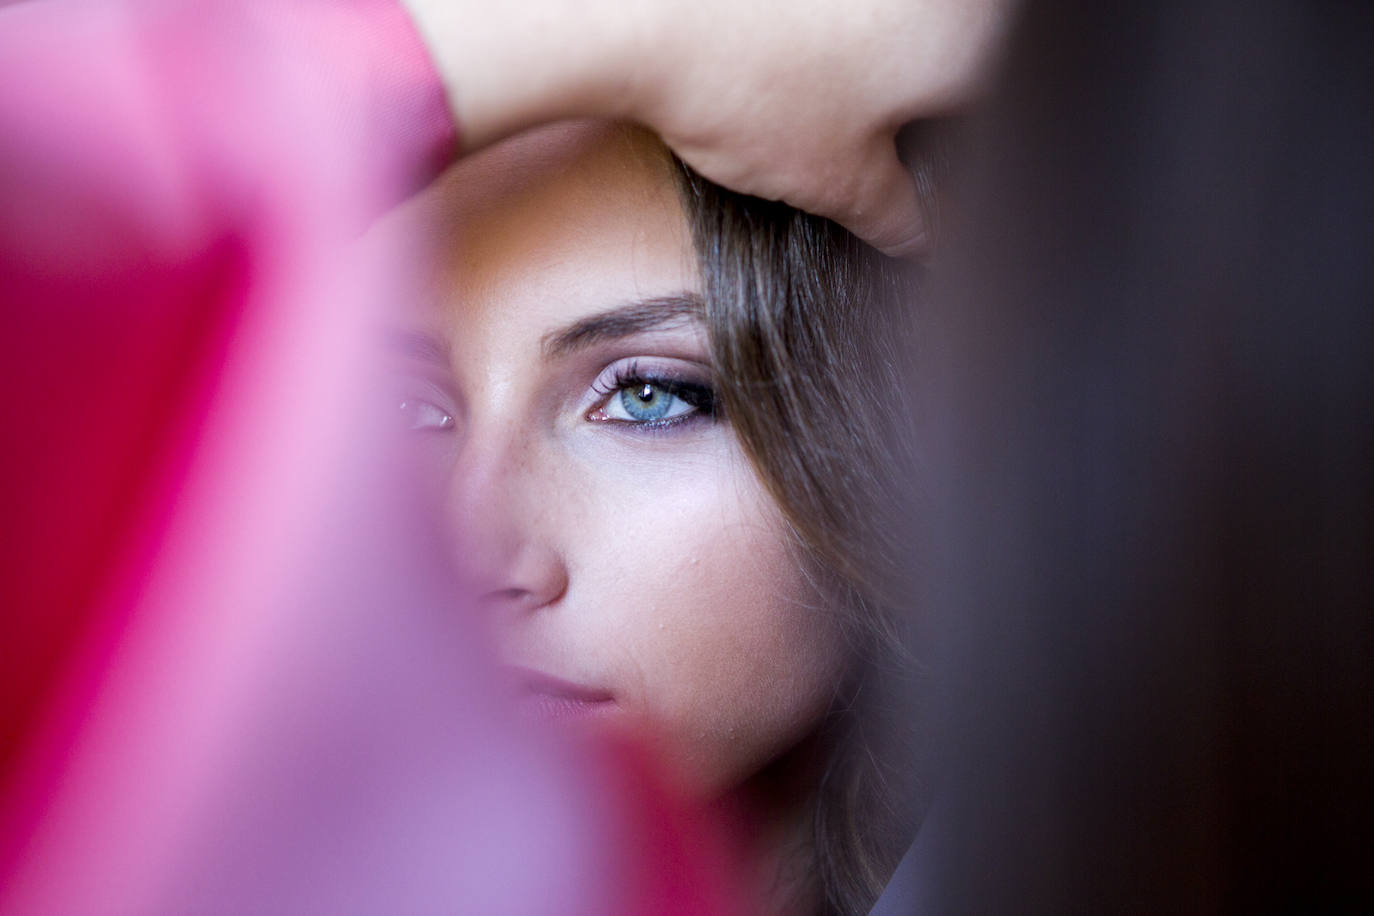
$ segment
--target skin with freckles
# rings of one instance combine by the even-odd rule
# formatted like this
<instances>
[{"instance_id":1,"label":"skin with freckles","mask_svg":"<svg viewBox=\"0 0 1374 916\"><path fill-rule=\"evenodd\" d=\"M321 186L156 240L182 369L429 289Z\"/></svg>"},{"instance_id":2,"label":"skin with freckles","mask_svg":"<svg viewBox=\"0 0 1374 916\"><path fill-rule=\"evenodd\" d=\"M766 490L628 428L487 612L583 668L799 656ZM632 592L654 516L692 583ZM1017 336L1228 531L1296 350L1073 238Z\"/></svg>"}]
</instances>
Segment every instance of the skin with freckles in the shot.
<instances>
[{"instance_id":1,"label":"skin with freckles","mask_svg":"<svg viewBox=\"0 0 1374 916\"><path fill-rule=\"evenodd\" d=\"M727 798L816 732L847 666L831 616L821 610L784 537L784 522L712 398L712 374L691 241L665 151L649 134L623 127L584 122L521 135L460 161L441 182L392 219L438 227L438 280L407 316L397 355L402 426L440 480L467 589L495 626L505 661L563 684L579 698L571 709L577 719L620 726L652 739L687 792L702 799Z\"/></svg>"}]
</instances>

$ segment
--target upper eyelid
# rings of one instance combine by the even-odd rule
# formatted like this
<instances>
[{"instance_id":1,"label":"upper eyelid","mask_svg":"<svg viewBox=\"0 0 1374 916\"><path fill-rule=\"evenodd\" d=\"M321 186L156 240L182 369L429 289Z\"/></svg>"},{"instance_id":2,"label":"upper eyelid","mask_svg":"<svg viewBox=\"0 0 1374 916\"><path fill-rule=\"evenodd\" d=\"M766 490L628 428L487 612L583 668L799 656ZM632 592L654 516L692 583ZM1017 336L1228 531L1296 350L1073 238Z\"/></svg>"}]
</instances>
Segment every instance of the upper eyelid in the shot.
<instances>
[{"instance_id":1,"label":"upper eyelid","mask_svg":"<svg viewBox=\"0 0 1374 916\"><path fill-rule=\"evenodd\" d=\"M617 359L605 365L597 374L592 383L593 387L604 385L608 388L618 379L645 377L650 380L658 379L680 383L714 387L714 378L710 367L700 361L675 357L665 357L642 355Z\"/></svg>"},{"instance_id":2,"label":"upper eyelid","mask_svg":"<svg viewBox=\"0 0 1374 916\"><path fill-rule=\"evenodd\" d=\"M712 385L678 379L657 377L648 373L624 377L608 394L613 395L618 391L623 391L632 386L643 384L651 385L662 389L669 394L690 402L684 395L689 392L706 392L711 395L715 393Z\"/></svg>"}]
</instances>

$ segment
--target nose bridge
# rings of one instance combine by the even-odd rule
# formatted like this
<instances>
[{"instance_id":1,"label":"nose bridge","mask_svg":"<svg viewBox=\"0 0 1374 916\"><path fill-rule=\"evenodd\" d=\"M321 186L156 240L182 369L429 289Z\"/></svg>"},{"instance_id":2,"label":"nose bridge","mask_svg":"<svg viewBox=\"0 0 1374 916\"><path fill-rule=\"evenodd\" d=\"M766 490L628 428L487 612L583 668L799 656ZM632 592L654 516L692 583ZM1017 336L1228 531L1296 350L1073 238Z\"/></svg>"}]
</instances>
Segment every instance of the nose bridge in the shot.
<instances>
[{"instance_id":1,"label":"nose bridge","mask_svg":"<svg viewBox=\"0 0 1374 916\"><path fill-rule=\"evenodd\" d=\"M479 602L531 609L555 601L566 588L566 569L547 513L549 478L543 466L542 452L525 425L473 417L466 429L451 474L449 499L457 530L458 565Z\"/></svg>"},{"instance_id":2,"label":"nose bridge","mask_svg":"<svg viewBox=\"0 0 1374 916\"><path fill-rule=\"evenodd\" d=\"M460 528L461 539L465 546L494 548L498 543L511 548L522 536L524 509L520 504L526 494L521 484L530 474L528 444L504 430L474 425L466 431L451 473L449 488L449 502ZM487 553L499 552L488 548Z\"/></svg>"},{"instance_id":3,"label":"nose bridge","mask_svg":"<svg viewBox=\"0 0 1374 916\"><path fill-rule=\"evenodd\" d=\"M512 465L521 459L522 443L514 431L477 417L470 417L462 434L462 440L452 467L449 486L451 501L460 518L479 517L500 507L510 497L511 483L526 469Z\"/></svg>"}]
</instances>

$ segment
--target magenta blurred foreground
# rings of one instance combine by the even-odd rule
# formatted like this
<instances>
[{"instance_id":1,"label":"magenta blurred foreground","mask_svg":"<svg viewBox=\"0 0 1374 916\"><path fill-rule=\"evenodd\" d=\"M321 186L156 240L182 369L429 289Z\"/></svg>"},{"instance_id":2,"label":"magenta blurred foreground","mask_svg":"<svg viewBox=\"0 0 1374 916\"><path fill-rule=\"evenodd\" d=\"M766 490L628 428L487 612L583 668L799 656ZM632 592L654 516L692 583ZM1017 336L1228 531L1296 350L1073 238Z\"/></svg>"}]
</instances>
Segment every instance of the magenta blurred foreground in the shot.
<instances>
[{"instance_id":1,"label":"magenta blurred foreground","mask_svg":"<svg viewBox=\"0 0 1374 916\"><path fill-rule=\"evenodd\" d=\"M433 80L406 22L386 4L102 3L70 16L73 4L26 3L0 10L0 85L26 87L0 96L0 340L8 447L2 460L10 531L23 532L0 559L7 614L6 661L0 668L0 911L7 913L308 912L725 912L718 829L661 793L639 752L578 747L521 728L492 688L498 681L482 628L455 603L437 527L379 435L369 334L378 309L403 291L398 263L351 264L352 238L374 212L424 179L414 164L443 162L452 131ZM308 22L311 35L333 37L309 65L272 44ZM319 107L321 74L374 104L351 112Z\"/></svg>"}]
</instances>

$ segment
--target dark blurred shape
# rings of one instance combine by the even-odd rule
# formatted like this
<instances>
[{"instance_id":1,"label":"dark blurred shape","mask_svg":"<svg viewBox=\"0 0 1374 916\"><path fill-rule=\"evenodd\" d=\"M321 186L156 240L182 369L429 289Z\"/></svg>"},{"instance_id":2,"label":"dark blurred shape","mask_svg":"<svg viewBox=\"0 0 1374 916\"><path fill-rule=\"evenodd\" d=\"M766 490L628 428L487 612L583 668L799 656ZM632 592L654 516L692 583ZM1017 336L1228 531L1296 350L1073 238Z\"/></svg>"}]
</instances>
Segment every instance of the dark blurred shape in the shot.
<instances>
[{"instance_id":1,"label":"dark blurred shape","mask_svg":"<svg viewBox=\"0 0 1374 916\"><path fill-rule=\"evenodd\" d=\"M1367 4L1191 0L1149 3L1044 2L1026 8L992 107L971 137L976 156L951 210L967 220L953 245L955 267L930 350L932 540L941 547L929 598L945 637L944 681L949 687L946 782L918 862L922 913L1374 911L1371 801L1374 706L1374 72L1374 8Z\"/></svg>"}]
</instances>

